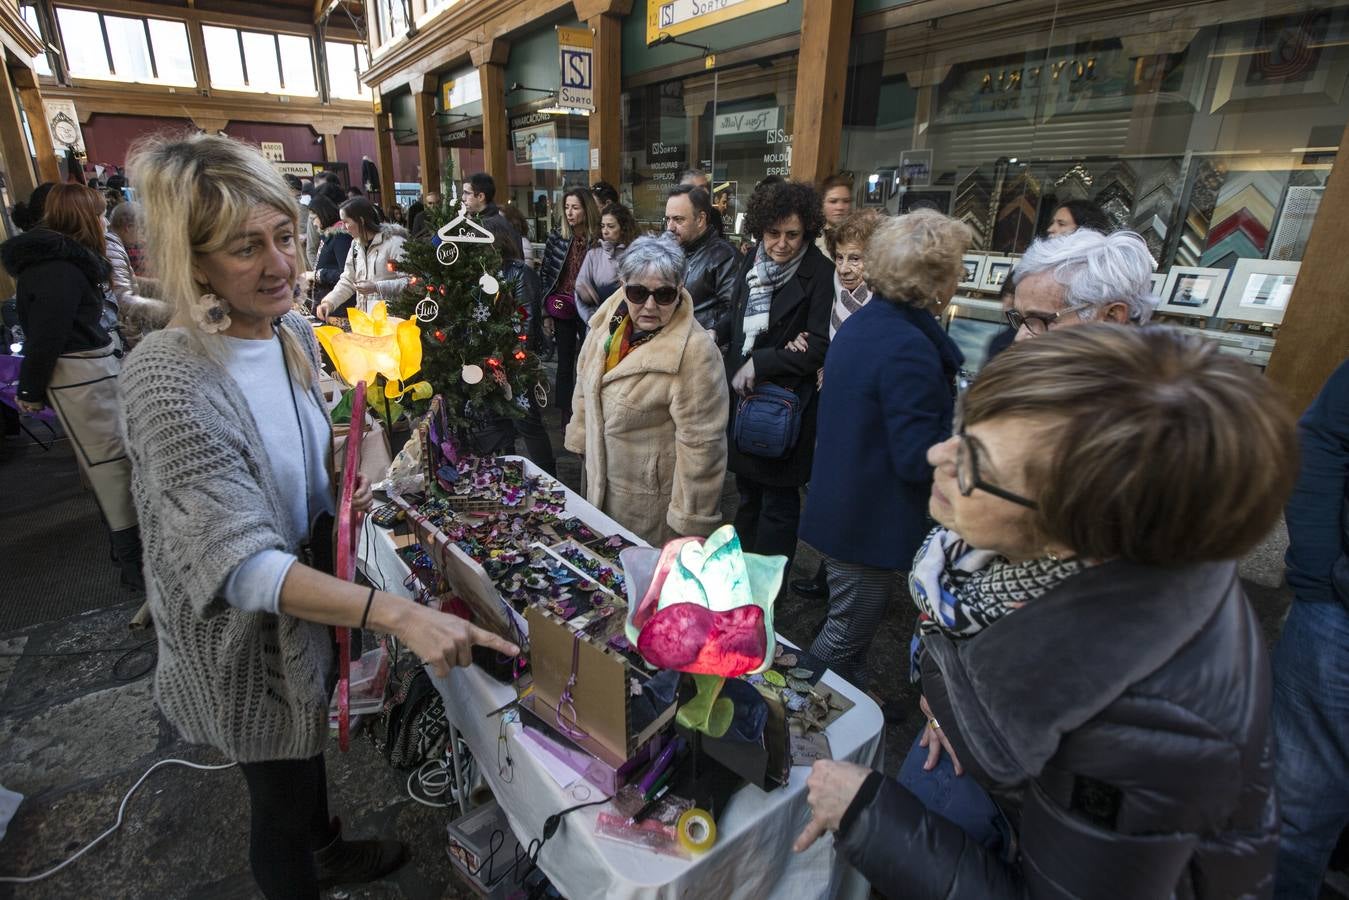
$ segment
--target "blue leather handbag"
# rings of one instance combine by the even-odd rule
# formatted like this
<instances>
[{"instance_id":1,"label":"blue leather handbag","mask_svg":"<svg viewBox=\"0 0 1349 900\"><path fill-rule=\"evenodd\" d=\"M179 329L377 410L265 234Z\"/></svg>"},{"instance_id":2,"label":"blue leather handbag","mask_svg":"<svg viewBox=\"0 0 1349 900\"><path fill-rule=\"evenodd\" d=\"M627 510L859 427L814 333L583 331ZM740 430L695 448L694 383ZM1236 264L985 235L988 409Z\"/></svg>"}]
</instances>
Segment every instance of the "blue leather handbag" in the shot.
<instances>
[{"instance_id":1,"label":"blue leather handbag","mask_svg":"<svg viewBox=\"0 0 1349 900\"><path fill-rule=\"evenodd\" d=\"M769 459L780 459L789 455L795 447L800 434L804 403L795 392L775 384L765 383L757 386L753 392L739 401L733 435L737 449L743 454Z\"/></svg>"}]
</instances>

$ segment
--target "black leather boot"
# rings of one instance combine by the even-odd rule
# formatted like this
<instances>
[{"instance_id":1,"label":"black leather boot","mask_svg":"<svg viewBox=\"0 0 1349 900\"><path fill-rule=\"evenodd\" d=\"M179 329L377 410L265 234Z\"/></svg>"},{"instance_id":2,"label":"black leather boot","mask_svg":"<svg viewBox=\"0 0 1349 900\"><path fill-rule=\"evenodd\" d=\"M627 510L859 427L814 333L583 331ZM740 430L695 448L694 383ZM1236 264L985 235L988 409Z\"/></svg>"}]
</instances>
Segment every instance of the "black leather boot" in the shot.
<instances>
[{"instance_id":1,"label":"black leather boot","mask_svg":"<svg viewBox=\"0 0 1349 900\"><path fill-rule=\"evenodd\" d=\"M138 525L111 533L112 554L120 569L122 584L136 592L145 592L145 584L142 565L142 548Z\"/></svg>"},{"instance_id":2,"label":"black leather boot","mask_svg":"<svg viewBox=\"0 0 1349 900\"><path fill-rule=\"evenodd\" d=\"M388 840L368 840L346 841L340 835L341 819L334 819L334 827L338 834L330 844L314 853L319 888L326 888L343 884L367 883L379 880L401 867L409 858L408 848L403 842Z\"/></svg>"},{"instance_id":3,"label":"black leather boot","mask_svg":"<svg viewBox=\"0 0 1349 900\"><path fill-rule=\"evenodd\" d=\"M829 596L828 586L823 562L821 562L814 576L808 579L804 578L793 579L790 583L791 590L798 595L806 599L823 599Z\"/></svg>"}]
</instances>

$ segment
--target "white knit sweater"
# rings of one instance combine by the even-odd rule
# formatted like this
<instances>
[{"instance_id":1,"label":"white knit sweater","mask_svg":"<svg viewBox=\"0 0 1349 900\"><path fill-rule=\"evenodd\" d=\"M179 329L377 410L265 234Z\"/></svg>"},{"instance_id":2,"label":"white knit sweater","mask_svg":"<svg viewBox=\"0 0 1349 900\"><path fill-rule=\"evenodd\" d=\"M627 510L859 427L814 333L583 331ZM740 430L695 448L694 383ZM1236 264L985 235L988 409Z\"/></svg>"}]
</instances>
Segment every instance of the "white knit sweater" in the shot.
<instances>
[{"instance_id":1,"label":"white knit sweater","mask_svg":"<svg viewBox=\"0 0 1349 900\"><path fill-rule=\"evenodd\" d=\"M165 715L188 740L212 746L239 762L307 758L321 753L326 740L329 688L334 659L331 629L280 613L246 612L231 606L219 596L229 574L242 562L265 548L297 553L306 536L297 533L287 504L281 496L258 428L238 387L220 365L197 350L186 332L172 328L149 334L129 357L120 376L126 444L133 466L133 492L141 529L149 600L158 635L157 700ZM298 335L317 364L317 344L305 320L292 312L282 324Z\"/></svg>"}]
</instances>

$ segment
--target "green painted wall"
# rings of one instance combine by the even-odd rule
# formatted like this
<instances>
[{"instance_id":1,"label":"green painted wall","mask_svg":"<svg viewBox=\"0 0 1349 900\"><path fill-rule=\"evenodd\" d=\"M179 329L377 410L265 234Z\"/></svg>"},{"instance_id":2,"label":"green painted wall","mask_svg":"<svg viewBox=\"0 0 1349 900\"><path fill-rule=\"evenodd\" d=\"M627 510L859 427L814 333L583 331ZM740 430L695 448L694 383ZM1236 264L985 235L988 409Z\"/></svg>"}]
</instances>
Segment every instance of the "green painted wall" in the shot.
<instances>
[{"instance_id":1,"label":"green painted wall","mask_svg":"<svg viewBox=\"0 0 1349 900\"><path fill-rule=\"evenodd\" d=\"M680 41L709 46L713 51L723 51L801 31L802 0L789 0L784 4L679 36ZM646 45L646 27L648 3L660 0L635 0L631 14L624 18L622 26L622 46L623 76L628 76L698 57L701 51L675 44L649 49Z\"/></svg>"},{"instance_id":2,"label":"green painted wall","mask_svg":"<svg viewBox=\"0 0 1349 900\"><path fill-rule=\"evenodd\" d=\"M415 103L410 90L391 95L386 95L383 99L385 111L392 113L392 123L395 143L410 143L415 144L417 140L417 128Z\"/></svg>"},{"instance_id":3,"label":"green painted wall","mask_svg":"<svg viewBox=\"0 0 1349 900\"><path fill-rule=\"evenodd\" d=\"M480 117L482 113L482 105L481 100L455 107L455 116L441 117L441 124L447 127L452 127L456 123L466 121L458 115L461 114L471 117ZM471 67L448 73L442 73L439 77L437 88L437 111L443 111L444 86L446 82L456 80L462 77L469 77L475 75L475 70Z\"/></svg>"},{"instance_id":4,"label":"green painted wall","mask_svg":"<svg viewBox=\"0 0 1349 900\"><path fill-rule=\"evenodd\" d=\"M546 95L533 91L509 92L510 86L516 82L534 88L557 90L560 86L559 44L555 27L584 27L578 20L573 18L557 22L527 36L511 41L510 53L505 72L506 108L542 99Z\"/></svg>"},{"instance_id":5,"label":"green painted wall","mask_svg":"<svg viewBox=\"0 0 1349 900\"><path fill-rule=\"evenodd\" d=\"M860 16L890 8L907 5L913 0L854 0L854 17Z\"/></svg>"}]
</instances>

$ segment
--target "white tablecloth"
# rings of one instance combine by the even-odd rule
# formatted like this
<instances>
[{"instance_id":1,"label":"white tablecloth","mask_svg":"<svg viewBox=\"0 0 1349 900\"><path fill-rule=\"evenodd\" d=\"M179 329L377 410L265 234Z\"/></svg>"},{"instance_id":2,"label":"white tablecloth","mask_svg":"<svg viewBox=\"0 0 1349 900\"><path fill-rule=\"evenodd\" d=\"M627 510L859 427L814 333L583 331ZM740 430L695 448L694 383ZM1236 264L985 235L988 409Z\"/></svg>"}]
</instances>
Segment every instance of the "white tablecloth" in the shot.
<instances>
[{"instance_id":1,"label":"white tablecloth","mask_svg":"<svg viewBox=\"0 0 1349 900\"><path fill-rule=\"evenodd\" d=\"M688 861L617 843L593 834L598 806L570 814L540 854L539 865L562 894L570 900L636 898L795 898L868 897L867 882L837 858L828 835L803 854L792 854L791 844L809 819L805 782L810 769L796 766L786 787L768 793L749 785L734 795L719 820L717 844L708 852ZM433 680L444 698L447 716L467 743L522 845L541 837L545 819L557 811L603 795L583 780L561 787L519 741L520 725L506 727L512 766L503 774L497 766L500 717L487 714L514 699L514 687L495 681L475 666ZM823 681L857 704L826 729L834 758L878 768L882 754L883 716L874 701L830 671ZM410 571L396 554L390 532L365 521L360 567L376 586L410 597L402 583ZM567 514L579 517L597 532L639 539L569 490Z\"/></svg>"}]
</instances>

